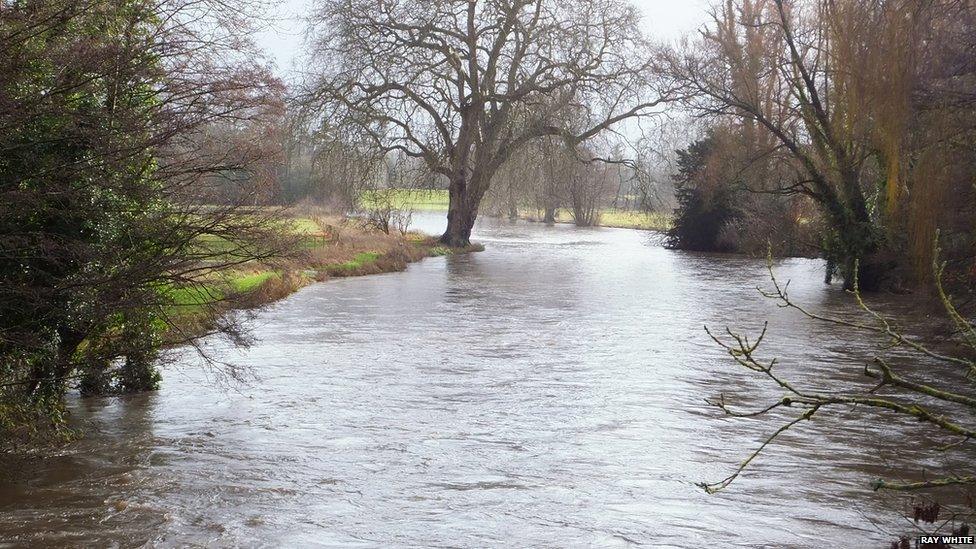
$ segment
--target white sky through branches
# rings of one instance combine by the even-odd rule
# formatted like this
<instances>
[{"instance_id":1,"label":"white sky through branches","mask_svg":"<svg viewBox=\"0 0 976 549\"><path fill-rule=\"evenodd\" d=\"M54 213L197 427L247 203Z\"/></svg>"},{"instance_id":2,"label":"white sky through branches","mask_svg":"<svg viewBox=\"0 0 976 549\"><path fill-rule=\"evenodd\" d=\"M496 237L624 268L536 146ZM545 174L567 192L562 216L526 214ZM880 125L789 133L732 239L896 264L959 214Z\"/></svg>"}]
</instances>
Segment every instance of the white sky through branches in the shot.
<instances>
[{"instance_id":1,"label":"white sky through branches","mask_svg":"<svg viewBox=\"0 0 976 549\"><path fill-rule=\"evenodd\" d=\"M256 36L258 44L276 64L279 75L286 78L292 73L295 62L301 56L304 26L302 19L314 0L281 0L269 15L276 20ZM642 11L644 27L649 35L659 40L670 41L701 26L706 20L709 0L631 0Z\"/></svg>"}]
</instances>

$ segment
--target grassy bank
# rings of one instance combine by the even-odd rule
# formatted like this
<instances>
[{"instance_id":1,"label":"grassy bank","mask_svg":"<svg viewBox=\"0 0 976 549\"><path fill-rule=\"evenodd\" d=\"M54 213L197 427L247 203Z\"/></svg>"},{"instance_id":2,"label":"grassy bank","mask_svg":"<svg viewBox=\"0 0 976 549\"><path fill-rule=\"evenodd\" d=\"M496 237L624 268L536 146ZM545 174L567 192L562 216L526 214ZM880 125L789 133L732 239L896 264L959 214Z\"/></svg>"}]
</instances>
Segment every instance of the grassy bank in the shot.
<instances>
[{"instance_id":1,"label":"grassy bank","mask_svg":"<svg viewBox=\"0 0 976 549\"><path fill-rule=\"evenodd\" d=\"M212 273L203 284L188 288L172 289L169 295L172 302L168 312L170 340L177 343L188 337L207 333L212 327L213 311L253 308L278 300L309 284L334 278L402 271L411 263L429 257L483 250L478 244L461 250L441 246L434 237L416 233L389 235L364 229L356 221L333 216L311 215L290 219L298 249L289 260L272 265L254 263L230 270Z\"/></svg>"},{"instance_id":2,"label":"grassy bank","mask_svg":"<svg viewBox=\"0 0 976 549\"><path fill-rule=\"evenodd\" d=\"M667 231L672 225L672 216L664 213L623 210L608 208L601 211L597 225L603 227L624 228L646 230ZM447 190L403 189L384 191L386 197L396 208L417 211L448 211L449 199ZM375 193L369 192L362 195L360 205L364 208L376 207L381 198ZM520 219L536 222L542 220L542 212L524 209L519 211ZM572 213L565 209L559 209L556 215L556 223L573 223Z\"/></svg>"}]
</instances>

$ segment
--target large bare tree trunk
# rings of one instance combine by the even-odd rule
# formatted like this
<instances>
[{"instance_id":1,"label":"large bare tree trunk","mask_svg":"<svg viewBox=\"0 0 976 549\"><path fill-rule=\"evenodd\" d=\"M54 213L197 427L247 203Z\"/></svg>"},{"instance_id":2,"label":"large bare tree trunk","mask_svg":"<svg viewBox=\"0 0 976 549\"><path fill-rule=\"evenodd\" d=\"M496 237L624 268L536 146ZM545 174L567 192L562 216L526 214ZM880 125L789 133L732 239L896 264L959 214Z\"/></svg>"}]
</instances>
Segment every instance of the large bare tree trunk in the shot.
<instances>
[{"instance_id":1,"label":"large bare tree trunk","mask_svg":"<svg viewBox=\"0 0 976 549\"><path fill-rule=\"evenodd\" d=\"M449 200L448 223L447 228L440 239L441 243L451 247L465 247L470 245L470 237L472 229L477 217L477 211L481 196L473 192L474 186L462 177L457 177L452 180L449 190Z\"/></svg>"}]
</instances>

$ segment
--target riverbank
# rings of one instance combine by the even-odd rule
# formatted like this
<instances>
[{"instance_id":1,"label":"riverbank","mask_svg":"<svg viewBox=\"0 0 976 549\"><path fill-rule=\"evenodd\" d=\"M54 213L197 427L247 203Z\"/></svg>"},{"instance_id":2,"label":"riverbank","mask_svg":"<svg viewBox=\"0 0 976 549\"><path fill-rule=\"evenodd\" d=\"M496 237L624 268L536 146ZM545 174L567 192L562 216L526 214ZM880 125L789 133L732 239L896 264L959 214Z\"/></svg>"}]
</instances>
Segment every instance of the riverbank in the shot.
<instances>
[{"instance_id":1,"label":"riverbank","mask_svg":"<svg viewBox=\"0 0 976 549\"><path fill-rule=\"evenodd\" d=\"M671 228L673 220L671 215L666 213L610 208L604 208L599 212L595 226L613 228L624 228L641 230L666 231ZM447 190L405 189L390 190L384 197L397 209L421 212L448 212L449 200ZM518 219L533 222L542 222L544 213L538 210L521 208L518 212ZM574 223L572 212L567 209L556 209L555 223ZM364 193L360 200L361 207L368 209L377 205L380 199L373 193Z\"/></svg>"},{"instance_id":2,"label":"riverbank","mask_svg":"<svg viewBox=\"0 0 976 549\"><path fill-rule=\"evenodd\" d=\"M430 257L444 256L483 250L483 246L475 244L465 248L456 249L443 246L432 236L417 232L389 235L365 228L354 219L330 215L305 215L287 218L293 229L296 249L287 259L272 264L254 263L213 273L212 281L197 287L177 290L172 293L165 340L167 344L176 344L210 333L218 316L212 312L226 313L235 310L257 308L281 299L312 283L326 281L330 279L403 271L411 263Z\"/></svg>"}]
</instances>

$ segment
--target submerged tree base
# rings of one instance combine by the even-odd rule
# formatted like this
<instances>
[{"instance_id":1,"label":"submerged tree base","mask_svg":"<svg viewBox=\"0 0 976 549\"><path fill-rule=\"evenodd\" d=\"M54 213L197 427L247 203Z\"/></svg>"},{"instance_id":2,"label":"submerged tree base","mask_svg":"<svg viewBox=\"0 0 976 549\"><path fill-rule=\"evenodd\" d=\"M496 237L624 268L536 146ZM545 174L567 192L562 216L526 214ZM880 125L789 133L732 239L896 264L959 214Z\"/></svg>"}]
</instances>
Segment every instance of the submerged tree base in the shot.
<instances>
[{"instance_id":1,"label":"submerged tree base","mask_svg":"<svg viewBox=\"0 0 976 549\"><path fill-rule=\"evenodd\" d=\"M437 243L448 248L460 250L463 250L471 246L470 238L456 236L445 233L437 241Z\"/></svg>"}]
</instances>

